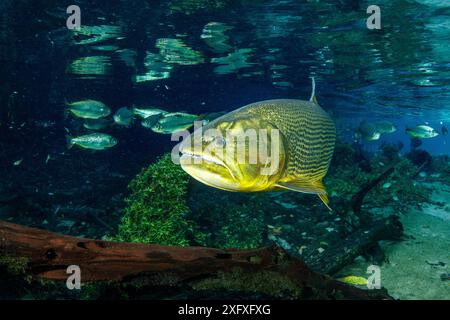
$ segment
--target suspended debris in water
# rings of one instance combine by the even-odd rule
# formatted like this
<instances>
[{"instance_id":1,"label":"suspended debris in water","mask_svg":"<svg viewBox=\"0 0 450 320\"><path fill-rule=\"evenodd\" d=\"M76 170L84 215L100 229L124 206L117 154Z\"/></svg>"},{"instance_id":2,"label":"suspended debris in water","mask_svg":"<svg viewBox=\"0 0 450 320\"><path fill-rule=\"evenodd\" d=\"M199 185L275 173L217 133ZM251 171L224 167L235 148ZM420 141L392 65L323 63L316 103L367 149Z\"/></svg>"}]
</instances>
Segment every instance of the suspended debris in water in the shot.
<instances>
[{"instance_id":1,"label":"suspended debris in water","mask_svg":"<svg viewBox=\"0 0 450 320\"><path fill-rule=\"evenodd\" d=\"M383 184L382 188L387 189L391 187L392 185L392 184L388 182L384 184Z\"/></svg>"},{"instance_id":2,"label":"suspended debris in water","mask_svg":"<svg viewBox=\"0 0 450 320\"><path fill-rule=\"evenodd\" d=\"M282 87L294 87L294 86L291 82L285 81L275 81L271 83L275 86Z\"/></svg>"}]
</instances>

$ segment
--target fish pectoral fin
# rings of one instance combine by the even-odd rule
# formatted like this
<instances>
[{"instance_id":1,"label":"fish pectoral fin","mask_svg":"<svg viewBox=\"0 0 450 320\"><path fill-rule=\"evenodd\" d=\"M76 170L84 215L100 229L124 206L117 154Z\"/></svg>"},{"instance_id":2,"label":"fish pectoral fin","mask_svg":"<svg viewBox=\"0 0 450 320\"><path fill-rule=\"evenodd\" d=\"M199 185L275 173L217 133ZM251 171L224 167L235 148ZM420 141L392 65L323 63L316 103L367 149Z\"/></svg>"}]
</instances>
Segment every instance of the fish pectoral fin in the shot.
<instances>
[{"instance_id":1,"label":"fish pectoral fin","mask_svg":"<svg viewBox=\"0 0 450 320\"><path fill-rule=\"evenodd\" d=\"M318 194L319 197L327 208L331 211L333 211L331 207L329 205L329 199L327 194L326 193L324 194Z\"/></svg>"},{"instance_id":2,"label":"fish pectoral fin","mask_svg":"<svg viewBox=\"0 0 450 320\"><path fill-rule=\"evenodd\" d=\"M327 193L321 181L312 181L300 179L296 180L293 180L285 182L278 182L277 185L278 186L295 191L311 194L325 194Z\"/></svg>"},{"instance_id":3,"label":"fish pectoral fin","mask_svg":"<svg viewBox=\"0 0 450 320\"><path fill-rule=\"evenodd\" d=\"M276 186L287 189L299 192L318 195L321 200L330 211L332 210L329 204L329 199L325 188L321 180L314 181L302 180L295 180L287 182L280 182L276 184Z\"/></svg>"}]
</instances>

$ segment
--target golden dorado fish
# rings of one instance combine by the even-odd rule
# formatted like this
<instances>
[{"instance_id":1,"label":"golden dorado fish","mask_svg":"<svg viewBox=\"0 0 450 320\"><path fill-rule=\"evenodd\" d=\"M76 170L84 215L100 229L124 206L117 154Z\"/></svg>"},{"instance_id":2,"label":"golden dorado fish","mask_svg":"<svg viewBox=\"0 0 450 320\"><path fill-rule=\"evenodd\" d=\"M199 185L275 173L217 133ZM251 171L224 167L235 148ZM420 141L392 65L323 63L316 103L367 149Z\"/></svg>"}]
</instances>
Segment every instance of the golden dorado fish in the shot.
<instances>
[{"instance_id":1,"label":"golden dorado fish","mask_svg":"<svg viewBox=\"0 0 450 320\"><path fill-rule=\"evenodd\" d=\"M183 169L195 179L207 185L224 190L242 192L268 191L286 189L318 195L330 210L328 196L322 181L327 172L333 154L336 135L335 126L329 115L320 107L315 96L315 84L313 78L313 90L310 101L291 99L270 100L253 103L231 112L216 119L205 126L195 129L193 133L183 140L179 146L181 154L180 163Z\"/></svg>"}]
</instances>

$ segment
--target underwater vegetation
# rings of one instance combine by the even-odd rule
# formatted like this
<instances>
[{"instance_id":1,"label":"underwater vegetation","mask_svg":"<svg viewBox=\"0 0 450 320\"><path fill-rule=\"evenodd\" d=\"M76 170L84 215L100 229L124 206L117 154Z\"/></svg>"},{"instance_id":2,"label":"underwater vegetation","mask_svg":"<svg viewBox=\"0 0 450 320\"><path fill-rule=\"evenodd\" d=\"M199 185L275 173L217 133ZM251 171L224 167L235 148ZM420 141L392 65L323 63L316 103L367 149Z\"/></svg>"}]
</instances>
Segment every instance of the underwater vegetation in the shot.
<instances>
[{"instance_id":1,"label":"underwater vegetation","mask_svg":"<svg viewBox=\"0 0 450 320\"><path fill-rule=\"evenodd\" d=\"M118 233L112 240L131 242L154 243L166 245L188 246L189 242L187 238L187 234L191 226L190 222L185 218L190 209L186 204L186 195L189 178L180 167L174 164L171 159L170 154L166 154L160 158L157 162L144 169L130 182L129 187L131 194L126 200L127 205L125 209L125 213L119 226Z\"/></svg>"},{"instance_id":2,"label":"underwater vegetation","mask_svg":"<svg viewBox=\"0 0 450 320\"><path fill-rule=\"evenodd\" d=\"M199 207L192 203L192 198L189 202L192 207L196 209L194 214L188 204L188 184L190 177L177 165L173 163L169 154L165 154L156 162L143 170L129 183L130 196L125 200L126 204L125 212L118 229L118 234L110 239L112 240L130 242L150 243L181 246L194 245L210 246L220 248L255 248L262 245L262 233L264 229L264 225L262 221L263 203L257 200L247 203L245 197L238 203L228 201L227 197L219 197L205 203Z\"/></svg>"},{"instance_id":3,"label":"underwater vegetation","mask_svg":"<svg viewBox=\"0 0 450 320\"><path fill-rule=\"evenodd\" d=\"M261 247L264 243L264 234L266 229L265 220L265 214L267 210L265 206L267 198L264 194L251 195L247 194L243 195L225 193L195 183L192 187L189 198L189 204L191 208L191 218L196 224L197 237L202 239L202 245L226 249L233 248L247 249Z\"/></svg>"}]
</instances>

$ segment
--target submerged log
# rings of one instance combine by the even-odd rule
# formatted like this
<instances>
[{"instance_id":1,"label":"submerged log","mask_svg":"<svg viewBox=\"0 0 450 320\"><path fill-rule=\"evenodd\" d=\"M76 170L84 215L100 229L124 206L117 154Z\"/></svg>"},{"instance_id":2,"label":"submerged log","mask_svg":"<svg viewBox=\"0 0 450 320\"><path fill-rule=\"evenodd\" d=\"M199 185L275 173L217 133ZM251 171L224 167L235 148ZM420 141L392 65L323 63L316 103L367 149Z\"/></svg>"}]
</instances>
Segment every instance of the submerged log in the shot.
<instances>
[{"instance_id":1,"label":"submerged log","mask_svg":"<svg viewBox=\"0 0 450 320\"><path fill-rule=\"evenodd\" d=\"M403 234L403 227L398 216L392 215L386 218L374 220L372 224L361 228L350 234L340 241L332 245L319 256L315 256L307 260L309 266L314 270L320 271L322 273L332 275L339 271L344 267L349 264L357 257L369 251L381 240L400 240Z\"/></svg>"},{"instance_id":2,"label":"submerged log","mask_svg":"<svg viewBox=\"0 0 450 320\"><path fill-rule=\"evenodd\" d=\"M394 215L386 217L376 217L369 212L362 210L362 205L364 200L368 193L391 174L392 174L396 166L392 165L379 175L372 180L363 185L359 191L353 195L351 199L346 205L341 214L345 226L341 235L341 239L331 244L321 255L313 254L304 258L308 265L314 270L318 272L330 275L334 275L347 265L351 263L355 258L368 252L373 248L377 246L380 240L389 240L396 241L401 240L403 233L403 227L398 216Z\"/></svg>"},{"instance_id":3,"label":"submerged log","mask_svg":"<svg viewBox=\"0 0 450 320\"><path fill-rule=\"evenodd\" d=\"M379 291L359 289L312 271L301 261L288 255L285 251L277 247L268 247L246 250L224 250L200 247L176 247L129 243L120 243L78 238L0 221L0 256L26 260L26 273L34 278L66 281L68 277L67 268L72 265L80 266L82 282L113 281L132 284L135 280L156 287L167 287L188 286L198 290L211 289L251 291L281 297L273 292L283 292L283 297L311 299L390 299L388 295Z\"/></svg>"},{"instance_id":4,"label":"submerged log","mask_svg":"<svg viewBox=\"0 0 450 320\"><path fill-rule=\"evenodd\" d=\"M354 194L350 202L350 204L354 214L358 216L361 216L361 209L363 202L364 199L369 192L370 191L374 188L383 180L389 176L394 170L394 166L391 166L377 177L364 185L362 187L356 194Z\"/></svg>"}]
</instances>

